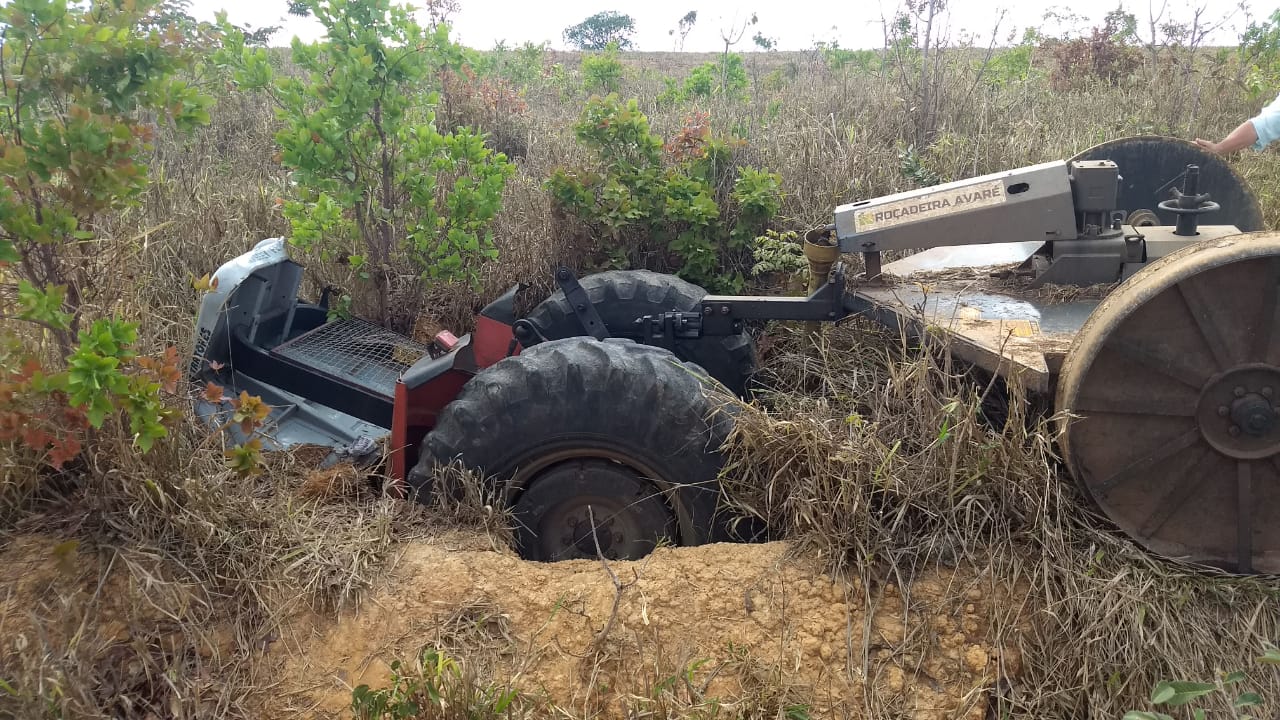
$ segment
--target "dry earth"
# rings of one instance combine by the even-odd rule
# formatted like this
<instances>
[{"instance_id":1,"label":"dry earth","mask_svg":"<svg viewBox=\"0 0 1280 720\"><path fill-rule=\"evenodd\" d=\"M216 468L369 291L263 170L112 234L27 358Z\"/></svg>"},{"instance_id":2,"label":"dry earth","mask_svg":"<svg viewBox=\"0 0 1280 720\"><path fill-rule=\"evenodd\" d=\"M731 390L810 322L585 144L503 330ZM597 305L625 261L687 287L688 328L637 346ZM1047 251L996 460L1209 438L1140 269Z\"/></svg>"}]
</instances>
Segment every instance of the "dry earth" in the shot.
<instances>
[{"instance_id":1,"label":"dry earth","mask_svg":"<svg viewBox=\"0 0 1280 720\"><path fill-rule=\"evenodd\" d=\"M1021 667L1017 638L993 636L994 615L1018 604L1008 591L973 573L934 568L901 587L890 584L869 594L856 582L836 582L790 554L785 543L666 548L639 562L574 561L550 565L523 562L512 555L481 548L483 540L456 536L449 541L405 545L389 580L354 611L338 618L298 617L282 635L277 670L282 685L262 710L273 716L338 717L349 706L352 686L385 686L391 658L412 658L423 645L435 645L483 667L483 676L506 682L572 717L620 717L653 707L664 687L688 705L718 701L724 711L736 704L807 705L812 717L867 717L872 708L923 720L986 717L989 693L1000 677L1015 679Z\"/></svg>"},{"instance_id":2,"label":"dry earth","mask_svg":"<svg viewBox=\"0 0 1280 720\"><path fill-rule=\"evenodd\" d=\"M296 612L275 637L256 644L255 675L271 680L255 703L263 717L350 717L351 689L357 685L386 686L393 658L412 658L425 646L438 647L464 663L485 682L511 683L544 710L539 716L628 717L661 707L719 707L730 716L750 708L806 706L810 717L985 718L993 688L1016 680L1022 665L1018 637L996 637L994 626L1010 627L1022 599L976 573L935 567L905 584L866 589L857 581L835 581L792 553L786 543L665 548L638 562L574 561L550 565L524 562L506 551L493 551L483 535L457 533L401 546L387 578L359 606L337 617ZM109 664L112 650L164 621L146 610L146 588L133 584L121 566L102 574L76 559L77 549L43 536L22 536L0 553L0 641L5 656L72 641L96 649ZM211 673L241 644L228 629L212 627L197 648ZM36 617L62 618L62 624L36 624ZM117 682L138 682L122 667Z\"/></svg>"}]
</instances>

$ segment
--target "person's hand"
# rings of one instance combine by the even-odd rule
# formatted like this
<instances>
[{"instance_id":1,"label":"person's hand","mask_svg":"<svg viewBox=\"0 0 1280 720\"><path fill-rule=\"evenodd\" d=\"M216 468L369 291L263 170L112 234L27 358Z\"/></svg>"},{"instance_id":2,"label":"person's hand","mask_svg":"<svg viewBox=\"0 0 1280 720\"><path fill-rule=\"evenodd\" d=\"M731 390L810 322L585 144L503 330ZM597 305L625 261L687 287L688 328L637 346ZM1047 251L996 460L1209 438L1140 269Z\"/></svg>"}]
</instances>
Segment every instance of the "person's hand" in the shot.
<instances>
[{"instance_id":1,"label":"person's hand","mask_svg":"<svg viewBox=\"0 0 1280 720\"><path fill-rule=\"evenodd\" d=\"M1198 146L1208 152L1215 154L1222 154L1220 143L1214 142L1200 138L1196 138L1194 142Z\"/></svg>"}]
</instances>

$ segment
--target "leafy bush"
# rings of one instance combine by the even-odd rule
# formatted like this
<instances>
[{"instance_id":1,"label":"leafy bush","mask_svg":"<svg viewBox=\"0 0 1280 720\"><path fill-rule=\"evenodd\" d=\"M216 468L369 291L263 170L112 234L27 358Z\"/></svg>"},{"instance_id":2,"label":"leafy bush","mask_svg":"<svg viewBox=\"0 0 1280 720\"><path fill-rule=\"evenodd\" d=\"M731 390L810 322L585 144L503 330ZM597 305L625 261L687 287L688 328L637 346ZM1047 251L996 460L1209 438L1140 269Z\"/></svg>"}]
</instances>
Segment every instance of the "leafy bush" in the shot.
<instances>
[{"instance_id":1,"label":"leafy bush","mask_svg":"<svg viewBox=\"0 0 1280 720\"><path fill-rule=\"evenodd\" d=\"M1113 12L1109 13L1103 26L1093 28L1088 37L1076 38L1049 44L1054 60L1054 67L1050 78L1052 89L1059 91L1084 88L1092 82L1101 82L1114 87L1126 80L1141 66L1142 58L1138 50L1128 44L1134 37L1133 28L1125 22L1126 18Z\"/></svg>"},{"instance_id":2,"label":"leafy bush","mask_svg":"<svg viewBox=\"0 0 1280 720\"><path fill-rule=\"evenodd\" d=\"M941 184L942 178L925 160L914 145L904 147L900 146L897 150L899 161L899 171L902 176L913 181L917 187L929 187Z\"/></svg>"},{"instance_id":3,"label":"leafy bush","mask_svg":"<svg viewBox=\"0 0 1280 720\"><path fill-rule=\"evenodd\" d=\"M1152 690L1150 701L1153 706L1186 707L1195 701L1217 694L1230 708L1230 716L1236 720L1255 720L1264 704L1262 697L1254 692L1239 689L1240 684L1247 680L1246 672L1236 671L1222 674L1218 682L1160 681ZM1167 713L1148 711L1129 711L1123 716L1123 720L1174 720ZM1280 649L1268 645L1263 655L1257 658L1258 662L1265 665L1280 665ZM1210 712L1203 708L1193 708L1190 713L1194 720L1204 720ZM1215 716L1222 714L1215 712Z\"/></svg>"},{"instance_id":4,"label":"leafy bush","mask_svg":"<svg viewBox=\"0 0 1280 720\"><path fill-rule=\"evenodd\" d=\"M774 230L767 230L765 234L755 238L753 248L753 258L755 262L751 271L753 276L758 277L769 275L781 275L791 280L803 277L808 267L808 262L803 253L803 249L794 231L778 232Z\"/></svg>"},{"instance_id":5,"label":"leafy bush","mask_svg":"<svg viewBox=\"0 0 1280 720\"><path fill-rule=\"evenodd\" d=\"M210 99L179 76L196 65L197 43L211 38L203 32L190 43L178 31L168 40L154 26L170 9L157 0L142 0L125 8L88 9L50 0L17 0L6 7L2 65L4 102L0 112L0 170L9 181L0 186L0 262L13 262L18 275L42 290L55 284L64 288L63 302L71 314L67 326L53 331L67 349L78 330L84 293L92 292L93 224L101 215L136 203L148 183L145 159L154 128L141 119L153 114L186 130L207 122Z\"/></svg>"},{"instance_id":6,"label":"leafy bush","mask_svg":"<svg viewBox=\"0 0 1280 720\"><path fill-rule=\"evenodd\" d=\"M741 55L733 52L723 56L720 61L709 61L694 69L679 88L678 93L672 85L668 85L666 90L672 99L727 97L734 99L745 99L749 81Z\"/></svg>"},{"instance_id":7,"label":"leafy bush","mask_svg":"<svg viewBox=\"0 0 1280 720\"><path fill-rule=\"evenodd\" d=\"M755 237L762 233L781 205L780 177L774 173L750 168L734 169L731 144L711 136L708 115L696 113L676 136L666 143L650 129L648 119L638 109L635 99L624 103L613 95L591 98L574 130L578 139L594 153L597 161L589 168L558 168L547 182L557 207L585 224L614 268L644 267L677 275L715 291L740 289Z\"/></svg>"},{"instance_id":8,"label":"leafy bush","mask_svg":"<svg viewBox=\"0 0 1280 720\"><path fill-rule=\"evenodd\" d=\"M340 260L373 286L379 321L400 330L411 325L414 308L391 302L399 278L476 281L480 264L497 256L490 225L499 210L505 182L515 169L505 156L486 147L482 136L467 128L441 132L434 121L438 92L427 92L441 72L462 68L462 50L450 41L445 24L426 31L413 20L410 9L382 0L306 0L307 7L327 31L324 42L292 44L293 62L305 76L274 78L265 51L247 47L235 32L218 58L241 86L268 89L277 101L284 128L276 134L284 164L292 170L299 196L283 205L292 229L291 242L328 260Z\"/></svg>"},{"instance_id":9,"label":"leafy bush","mask_svg":"<svg viewBox=\"0 0 1280 720\"><path fill-rule=\"evenodd\" d=\"M415 663L410 666L396 659L391 662L391 686L374 690L364 684L353 689L351 707L357 720L406 720L418 718L458 718L468 720L483 720L518 716L523 699L516 691L483 684L467 672L459 662L436 649L426 648L420 652Z\"/></svg>"},{"instance_id":10,"label":"leafy bush","mask_svg":"<svg viewBox=\"0 0 1280 720\"><path fill-rule=\"evenodd\" d=\"M1244 71L1245 85L1251 100L1256 101L1264 97L1273 97L1277 84L1280 84L1280 10L1276 10L1262 23L1251 22L1242 35L1237 51L1241 66Z\"/></svg>"},{"instance_id":11,"label":"leafy bush","mask_svg":"<svg viewBox=\"0 0 1280 720\"><path fill-rule=\"evenodd\" d=\"M469 49L464 50L466 62L477 75L493 78L499 78L518 88L527 88L541 80L544 76L547 50L546 44L537 44L526 42L517 47L511 49L500 43L487 53Z\"/></svg>"},{"instance_id":12,"label":"leafy bush","mask_svg":"<svg viewBox=\"0 0 1280 720\"><path fill-rule=\"evenodd\" d=\"M1028 28L1020 43L1012 47L994 54L985 66L983 77L987 84L993 86L1003 86L1028 81L1033 75L1034 67L1033 63L1035 52L1041 40L1035 28Z\"/></svg>"},{"instance_id":13,"label":"leafy bush","mask_svg":"<svg viewBox=\"0 0 1280 720\"><path fill-rule=\"evenodd\" d=\"M721 61L709 61L694 69L683 82L667 77L662 78L664 88L655 99L660 106L672 106L694 99L710 99L714 97L725 97L737 100L746 100L749 81L741 56L735 53L724 55Z\"/></svg>"},{"instance_id":14,"label":"leafy bush","mask_svg":"<svg viewBox=\"0 0 1280 720\"><path fill-rule=\"evenodd\" d=\"M617 92L624 74L624 67L619 58L619 49L617 44L609 44L602 53L588 54L582 59L582 68L585 89L592 91Z\"/></svg>"},{"instance_id":15,"label":"leafy bush","mask_svg":"<svg viewBox=\"0 0 1280 720\"><path fill-rule=\"evenodd\" d=\"M174 347L157 357L140 356L136 324L115 316L89 320L82 315L87 302L107 302L98 296L102 246L93 229L101 217L136 203L148 184L146 159L155 127L143 118L154 118L186 130L207 122L211 99L180 78L196 66L200 44L213 38L208 26L177 26L173 6L151 0L86 7L53 0L15 0L6 7L4 36L0 43L0 75L4 96L0 112L0 242L0 354L0 439L6 457L33 456L37 462L61 469L95 434L113 423L144 452L168 432L165 423L171 414L162 401L161 391L175 392L180 373Z\"/></svg>"},{"instance_id":16,"label":"leafy bush","mask_svg":"<svg viewBox=\"0 0 1280 720\"><path fill-rule=\"evenodd\" d=\"M820 42L815 45L827 68L834 72L846 72L851 69L864 73L878 72L884 68L884 61L879 51L867 49L854 50L841 48L837 42Z\"/></svg>"}]
</instances>

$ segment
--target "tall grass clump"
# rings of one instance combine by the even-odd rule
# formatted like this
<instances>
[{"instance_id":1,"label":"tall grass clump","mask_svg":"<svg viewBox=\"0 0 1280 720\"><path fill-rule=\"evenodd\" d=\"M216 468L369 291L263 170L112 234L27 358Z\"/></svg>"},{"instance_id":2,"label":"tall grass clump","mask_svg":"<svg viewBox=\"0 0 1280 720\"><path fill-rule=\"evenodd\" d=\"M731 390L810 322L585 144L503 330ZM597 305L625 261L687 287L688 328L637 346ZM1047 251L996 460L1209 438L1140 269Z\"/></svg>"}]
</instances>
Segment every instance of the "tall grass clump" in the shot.
<instances>
[{"instance_id":1,"label":"tall grass clump","mask_svg":"<svg viewBox=\"0 0 1280 720\"><path fill-rule=\"evenodd\" d=\"M911 347L892 334L856 323L837 327L814 344L798 333L784 338L768 360L762 403L743 408L727 447L726 492L737 507L763 518L793 541L801 552L822 558L829 569L864 589L869 606L876 606L888 586L903 587L927 567L961 567L1022 599L1023 605L996 613L993 632L1018 646L1022 664L1016 678L1006 678L993 694L992 705L1010 717L1119 717L1129 710L1148 707L1148 693L1162 680L1211 680L1226 672L1258 669L1255 659L1280 630L1279 590L1266 578L1231 577L1151 556L1109 526L1060 468L1054 454L1055 418L1035 410L1044 401L987 381L951 358L944 342ZM1273 672L1255 676L1255 687L1264 699L1280 697L1280 676ZM909 638L892 652L906 658L919 651ZM1228 709L1230 697L1203 698L1214 711ZM871 692L865 700L870 713L888 701Z\"/></svg>"}]
</instances>

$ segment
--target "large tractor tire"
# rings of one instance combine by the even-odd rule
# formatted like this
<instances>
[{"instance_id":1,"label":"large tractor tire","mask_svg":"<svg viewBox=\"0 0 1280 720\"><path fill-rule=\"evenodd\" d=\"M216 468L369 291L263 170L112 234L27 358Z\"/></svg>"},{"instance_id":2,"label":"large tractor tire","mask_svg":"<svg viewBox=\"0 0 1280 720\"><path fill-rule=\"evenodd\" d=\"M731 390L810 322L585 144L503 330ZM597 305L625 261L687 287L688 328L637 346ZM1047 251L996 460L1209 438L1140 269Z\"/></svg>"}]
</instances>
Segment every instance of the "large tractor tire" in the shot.
<instances>
[{"instance_id":1,"label":"large tractor tire","mask_svg":"<svg viewBox=\"0 0 1280 720\"><path fill-rule=\"evenodd\" d=\"M716 514L720 493L717 477L724 461L718 452L733 423L726 396L706 380L703 368L681 362L666 350L625 340L578 337L544 342L497 363L475 376L440 416L435 429L424 439L419 462L409 480L420 495L429 492L433 467L458 460L496 484L514 513L517 550L526 559L545 561L585 558L637 559L664 542L688 546L729 539Z\"/></svg>"},{"instance_id":2,"label":"large tractor tire","mask_svg":"<svg viewBox=\"0 0 1280 720\"><path fill-rule=\"evenodd\" d=\"M643 316L667 312L697 312L700 308L700 301L708 293L705 289L676 277L645 270L609 271L584 277L579 281L612 337L641 341L643 336L635 321ZM750 337L745 334L680 340L675 343L674 352L682 360L700 365L712 377L740 396L745 393L748 381L755 368L755 351ZM558 291L531 311L525 318L535 323L544 337L549 340L583 335L585 331L562 291Z\"/></svg>"}]
</instances>

